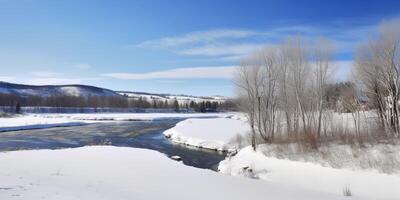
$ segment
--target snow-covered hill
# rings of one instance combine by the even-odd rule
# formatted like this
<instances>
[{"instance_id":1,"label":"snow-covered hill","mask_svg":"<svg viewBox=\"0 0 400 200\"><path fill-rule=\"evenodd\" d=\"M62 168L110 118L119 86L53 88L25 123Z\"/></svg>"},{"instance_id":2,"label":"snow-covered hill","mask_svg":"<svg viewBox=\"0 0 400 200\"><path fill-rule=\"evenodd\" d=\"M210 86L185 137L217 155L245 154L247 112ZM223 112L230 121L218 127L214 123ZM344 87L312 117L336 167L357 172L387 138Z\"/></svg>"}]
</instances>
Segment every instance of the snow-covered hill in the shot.
<instances>
[{"instance_id":1,"label":"snow-covered hill","mask_svg":"<svg viewBox=\"0 0 400 200\"><path fill-rule=\"evenodd\" d=\"M37 96L46 97L59 95L83 97L92 96L124 96L133 99L137 99L141 98L144 100L151 102L154 100L159 101L168 101L170 102L176 99L180 104L184 104L189 103L192 101L198 103L206 101L215 102L223 102L227 100L227 97L219 96L202 97L198 96L183 95L161 94L139 92L119 91L115 91L107 89L92 86L84 85L48 85L38 86L18 84L3 82L0 81L0 94L14 94L18 96L24 97L31 96Z\"/></svg>"},{"instance_id":2,"label":"snow-covered hill","mask_svg":"<svg viewBox=\"0 0 400 200\"><path fill-rule=\"evenodd\" d=\"M0 93L5 94L14 94L20 96L37 96L46 97L54 95L80 96L120 96L119 94L111 90L106 89L92 86L82 85L52 85L34 86L30 85L16 84L4 82L0 82Z\"/></svg>"},{"instance_id":3,"label":"snow-covered hill","mask_svg":"<svg viewBox=\"0 0 400 200\"><path fill-rule=\"evenodd\" d=\"M189 103L192 101L198 103L206 101L221 103L229 99L227 97L219 96L207 96L209 97L197 96L183 95L163 94L150 93L138 92L118 91L116 92L120 94L126 96L130 98L138 99L141 98L144 100L149 101L154 101L152 100L159 101L169 101L174 100L176 99L180 104Z\"/></svg>"}]
</instances>

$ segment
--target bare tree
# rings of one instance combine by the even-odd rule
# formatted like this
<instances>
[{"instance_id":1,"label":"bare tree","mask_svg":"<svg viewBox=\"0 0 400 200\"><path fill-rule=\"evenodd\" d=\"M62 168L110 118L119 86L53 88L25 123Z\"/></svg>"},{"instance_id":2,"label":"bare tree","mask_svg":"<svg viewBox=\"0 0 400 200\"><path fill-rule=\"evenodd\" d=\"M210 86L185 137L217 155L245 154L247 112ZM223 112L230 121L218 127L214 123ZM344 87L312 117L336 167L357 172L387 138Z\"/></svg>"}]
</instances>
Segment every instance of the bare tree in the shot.
<instances>
[{"instance_id":1,"label":"bare tree","mask_svg":"<svg viewBox=\"0 0 400 200\"><path fill-rule=\"evenodd\" d=\"M289 88L294 95L295 104L294 119L294 131L298 132L300 127L299 120L301 119L302 123L302 127L305 134L307 132L306 113L306 96L307 78L309 75L310 70L308 56L308 51L303 40L299 37L292 37L287 39L283 45L284 53L287 58L289 81Z\"/></svg>"},{"instance_id":2,"label":"bare tree","mask_svg":"<svg viewBox=\"0 0 400 200\"><path fill-rule=\"evenodd\" d=\"M382 23L379 28L379 35L375 38L371 39L368 43L362 45L357 49L355 70L359 78L364 85L367 91L374 101L385 132L389 132L393 135L398 135L400 130L400 125L399 116L400 110L399 106L400 96L400 92L399 88L400 84L400 20L391 21Z\"/></svg>"},{"instance_id":3,"label":"bare tree","mask_svg":"<svg viewBox=\"0 0 400 200\"><path fill-rule=\"evenodd\" d=\"M241 110L247 114L248 121L250 125L252 133L251 136L251 143L254 150L256 150L256 127L257 113L261 111L257 111L258 100L260 97L262 80L261 73L261 66L255 61L254 56L242 61L240 66L236 75L235 83L237 90L239 101L239 105Z\"/></svg>"},{"instance_id":4,"label":"bare tree","mask_svg":"<svg viewBox=\"0 0 400 200\"><path fill-rule=\"evenodd\" d=\"M256 136L262 137L263 142L271 142L275 139L277 135L286 135L290 140L292 133L298 140L301 133L306 134L318 132L320 134L322 127L322 122L323 112L325 108L323 99L326 93L326 85L331 67L331 59L332 49L329 42L322 40L318 40L316 44L319 45L315 49L315 56L311 57L311 52L309 47L305 41L299 37L290 37L281 44L274 46L268 46L261 50L255 52L246 59L242 61L236 77L237 94L240 100L240 109L246 113L252 130L252 145L255 150L255 140ZM311 130L317 126L318 131ZM286 129L281 128L286 124ZM310 64L315 61L315 65Z\"/></svg>"},{"instance_id":5,"label":"bare tree","mask_svg":"<svg viewBox=\"0 0 400 200\"><path fill-rule=\"evenodd\" d=\"M333 46L331 42L325 39L321 38L317 40L315 47L315 63L314 76L315 76L314 83L315 87L314 90L316 97L317 117L317 136L320 137L324 107L324 98L326 93L328 80L333 68L332 64Z\"/></svg>"}]
</instances>

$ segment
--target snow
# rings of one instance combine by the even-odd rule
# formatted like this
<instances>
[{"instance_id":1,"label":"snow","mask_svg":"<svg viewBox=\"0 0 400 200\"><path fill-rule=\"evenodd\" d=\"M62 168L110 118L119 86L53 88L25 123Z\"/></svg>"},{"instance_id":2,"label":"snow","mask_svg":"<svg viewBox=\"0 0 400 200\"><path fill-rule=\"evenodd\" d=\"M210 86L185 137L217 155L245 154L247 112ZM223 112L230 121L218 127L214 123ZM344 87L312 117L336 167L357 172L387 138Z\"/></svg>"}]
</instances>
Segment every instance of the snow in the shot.
<instances>
[{"instance_id":1,"label":"snow","mask_svg":"<svg viewBox=\"0 0 400 200\"><path fill-rule=\"evenodd\" d=\"M400 174L385 174L372 169L366 164L382 165L399 164L400 152L396 145L375 146L368 149L351 149L339 145L322 147L320 154L310 153L302 155L294 155L300 152L292 146L259 145L256 153L249 146L241 150L233 157L229 157L220 163L219 168L220 173L188 167L157 152L141 149L103 146L56 150L37 150L0 153L0 199L90 199L223 199L350 199L399 199ZM240 147L232 140L239 135L245 135L251 131L244 115L238 113L97 113L95 114L31 114L8 118L0 118L0 131L78 125L103 122L170 119L185 119L163 133L174 142L222 151L236 151ZM344 188L349 188L353 196L344 198L343 193ZM388 152L393 160L381 160ZM350 115L342 115L337 121L347 119ZM367 167L355 168L357 162ZM397 167L387 169L396 171ZM254 178L264 181L249 179ZM283 152L281 148L287 148Z\"/></svg>"},{"instance_id":2,"label":"snow","mask_svg":"<svg viewBox=\"0 0 400 200\"><path fill-rule=\"evenodd\" d=\"M116 121L129 121L150 120L173 119L181 119L193 117L225 117L230 115L227 113L105 113L101 114L95 113L93 114L33 114L19 115L12 117L8 117L0 118L0 131L5 131L22 130L44 128L56 127L63 126L74 126L83 125L89 123L109 122Z\"/></svg>"},{"instance_id":3,"label":"snow","mask_svg":"<svg viewBox=\"0 0 400 200\"><path fill-rule=\"evenodd\" d=\"M369 170L375 170L384 173L395 173L400 174L400 143L393 141L393 143L371 143L365 142L361 145L357 144L342 144L338 142L324 143L317 148L319 149L310 149L302 144L290 143L286 144L284 143L278 144L258 145L258 151L269 157L273 157L281 159L288 159L293 161L310 162L329 167L338 168L344 168L354 170L366 169Z\"/></svg>"},{"instance_id":4,"label":"snow","mask_svg":"<svg viewBox=\"0 0 400 200\"><path fill-rule=\"evenodd\" d=\"M91 96L120 96L116 92L109 90L90 86L80 85L47 85L41 86L25 85L9 83L0 81L0 93L15 94L24 96L29 95L47 97L54 95L61 95L82 96L86 97Z\"/></svg>"},{"instance_id":5,"label":"snow","mask_svg":"<svg viewBox=\"0 0 400 200\"><path fill-rule=\"evenodd\" d=\"M136 98L134 99L142 98L143 100L150 101L156 100L157 101L166 101L166 100L170 103L176 99L177 100L179 104L186 104L191 102L192 101L198 103L204 102L206 101L223 103L224 102L229 99L226 97L220 96L200 97L193 96L179 95L175 95L155 94L140 93L130 92L117 92L121 95L127 96L131 98Z\"/></svg>"},{"instance_id":6,"label":"snow","mask_svg":"<svg viewBox=\"0 0 400 200\"><path fill-rule=\"evenodd\" d=\"M0 131L26 130L30 129L47 128L53 127L68 126L77 126L82 125L89 122L68 119L66 118L50 118L39 115L19 115L15 117L10 117L0 118Z\"/></svg>"},{"instance_id":7,"label":"snow","mask_svg":"<svg viewBox=\"0 0 400 200\"><path fill-rule=\"evenodd\" d=\"M306 189L335 194L339 195L343 193L343 188L349 188L353 195L353 197L357 197L361 199L400 199L400 175L396 174L389 175L373 171L359 170L355 171L346 169L336 169L329 167L325 167L312 163L293 161L271 157L266 157L262 152L254 152L250 147L242 149L236 156L228 158L221 162L218 169L222 173L237 176L246 176L255 177L264 180L268 183L273 184L287 184L293 187L300 187Z\"/></svg>"},{"instance_id":8,"label":"snow","mask_svg":"<svg viewBox=\"0 0 400 200\"><path fill-rule=\"evenodd\" d=\"M55 200L82 200L126 200L130 199L143 200L155 200L162 199L167 200L188 199L192 200L221 199L237 200L241 199L274 199L287 200L291 199L304 200L322 199L326 200L347 199L343 196L295 187L290 187L285 184L279 184L223 175L209 170L193 168L172 160L160 153L149 150L121 147L101 146L93 146L80 148L57 150L35 150L0 153L0 200L20 200L24 199L35 200Z\"/></svg>"},{"instance_id":9,"label":"snow","mask_svg":"<svg viewBox=\"0 0 400 200\"><path fill-rule=\"evenodd\" d=\"M236 144L232 141L237 135L244 135L250 132L250 128L248 124L244 121L230 118L216 118L212 119L188 119L180 122L174 127L165 131L164 135L169 138L174 142L188 145L198 147L222 151L234 151L238 148Z\"/></svg>"},{"instance_id":10,"label":"snow","mask_svg":"<svg viewBox=\"0 0 400 200\"><path fill-rule=\"evenodd\" d=\"M81 95L81 91L80 88L72 86L62 86L64 87L60 87L60 90L65 94L71 96L75 96L77 97Z\"/></svg>"},{"instance_id":11,"label":"snow","mask_svg":"<svg viewBox=\"0 0 400 200\"><path fill-rule=\"evenodd\" d=\"M45 114L39 115L48 118L64 118L74 120L79 120L100 121L128 121L151 120L174 119L197 118L223 117L232 115L229 113L90 113L88 114Z\"/></svg>"}]
</instances>

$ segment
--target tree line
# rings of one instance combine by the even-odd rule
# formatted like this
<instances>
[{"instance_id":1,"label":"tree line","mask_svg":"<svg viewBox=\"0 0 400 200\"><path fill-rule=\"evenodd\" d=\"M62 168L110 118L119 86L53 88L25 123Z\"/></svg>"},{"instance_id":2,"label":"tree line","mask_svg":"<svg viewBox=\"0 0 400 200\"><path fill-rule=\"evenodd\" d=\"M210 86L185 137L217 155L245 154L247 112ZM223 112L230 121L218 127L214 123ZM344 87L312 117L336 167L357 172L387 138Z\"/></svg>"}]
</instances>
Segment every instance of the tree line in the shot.
<instances>
[{"instance_id":1,"label":"tree line","mask_svg":"<svg viewBox=\"0 0 400 200\"><path fill-rule=\"evenodd\" d=\"M230 110L234 109L234 104L228 100L226 102L204 101L199 102L191 101L183 103L179 103L177 99L165 100L153 100L149 101L141 97L137 98L130 98L123 96L70 96L66 95L40 96L21 96L14 94L0 94L0 106L15 108L15 112L20 112L21 107L43 107L88 108L141 108L146 109L150 108L157 109L171 109L177 112L182 111L207 112L215 112L221 110Z\"/></svg>"},{"instance_id":2,"label":"tree line","mask_svg":"<svg viewBox=\"0 0 400 200\"><path fill-rule=\"evenodd\" d=\"M335 67L333 59L335 52L334 43L324 38L320 38L310 41L298 36L289 37L276 45L266 47L253 53L246 58L241 60L240 66L236 74L235 83L239 109L246 113L251 129L251 143L254 149L259 142L270 142L287 141L304 142L313 148L317 148L320 142L343 136L343 130L339 130L333 123L333 112L348 112L352 115L355 128L350 135L361 137L361 122L369 123L359 113L364 109L370 109L374 111L379 121L374 132L398 136L400 129L400 25L399 21L384 22L380 27L379 35L357 48L355 63L352 69L352 81L334 84L332 78Z\"/></svg>"}]
</instances>

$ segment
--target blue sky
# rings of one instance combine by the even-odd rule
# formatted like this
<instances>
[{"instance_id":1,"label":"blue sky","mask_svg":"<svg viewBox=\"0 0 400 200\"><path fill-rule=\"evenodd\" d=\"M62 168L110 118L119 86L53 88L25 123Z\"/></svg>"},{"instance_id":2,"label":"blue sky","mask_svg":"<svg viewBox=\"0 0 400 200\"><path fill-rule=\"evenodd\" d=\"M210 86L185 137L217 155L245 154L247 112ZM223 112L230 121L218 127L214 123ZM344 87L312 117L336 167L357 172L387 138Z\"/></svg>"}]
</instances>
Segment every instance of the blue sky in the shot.
<instances>
[{"instance_id":1,"label":"blue sky","mask_svg":"<svg viewBox=\"0 0 400 200\"><path fill-rule=\"evenodd\" d=\"M336 79L341 80L345 79L357 44L374 34L377 25L384 20L389 20L400 16L400 1L267 1L223 1L187 1L133 1L111 0L107 1L15 0L0 0L0 80L28 84L88 84L118 90L122 90L200 95L233 95L232 74L234 67L238 65L240 58L263 45L276 43L289 35L301 35L305 37L324 36L334 41L337 51L335 58L338 67Z\"/></svg>"}]
</instances>

